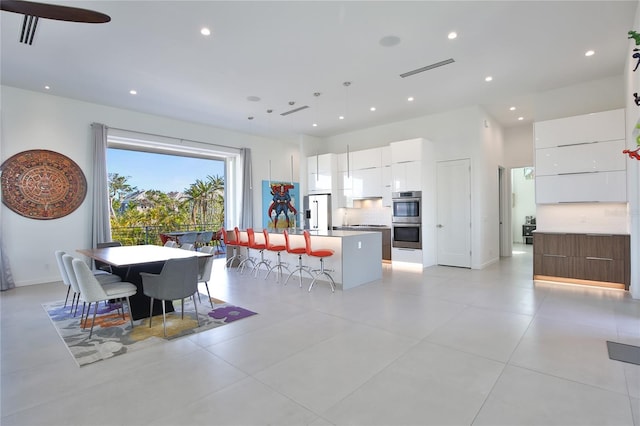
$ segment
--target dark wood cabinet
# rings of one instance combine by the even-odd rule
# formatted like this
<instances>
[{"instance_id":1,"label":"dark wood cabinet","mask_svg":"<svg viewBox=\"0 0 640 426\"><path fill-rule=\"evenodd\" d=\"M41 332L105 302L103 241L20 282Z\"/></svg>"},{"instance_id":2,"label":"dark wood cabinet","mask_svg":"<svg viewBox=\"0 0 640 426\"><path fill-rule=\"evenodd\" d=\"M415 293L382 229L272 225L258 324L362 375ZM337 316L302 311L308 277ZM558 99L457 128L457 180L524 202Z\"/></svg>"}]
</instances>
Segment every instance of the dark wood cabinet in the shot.
<instances>
[{"instance_id":1,"label":"dark wood cabinet","mask_svg":"<svg viewBox=\"0 0 640 426\"><path fill-rule=\"evenodd\" d=\"M600 285L628 289L630 284L630 240L629 235L554 233L534 232L534 279L558 279L564 282L572 282L582 284Z\"/></svg>"}]
</instances>

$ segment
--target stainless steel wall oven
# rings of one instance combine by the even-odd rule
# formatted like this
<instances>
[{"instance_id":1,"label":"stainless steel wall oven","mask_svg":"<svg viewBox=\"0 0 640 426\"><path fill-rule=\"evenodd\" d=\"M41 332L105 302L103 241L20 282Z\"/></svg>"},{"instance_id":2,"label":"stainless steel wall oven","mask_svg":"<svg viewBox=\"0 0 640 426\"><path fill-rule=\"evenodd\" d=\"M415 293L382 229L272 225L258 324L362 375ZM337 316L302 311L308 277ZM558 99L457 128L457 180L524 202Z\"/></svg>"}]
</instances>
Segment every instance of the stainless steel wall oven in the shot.
<instances>
[{"instance_id":1,"label":"stainless steel wall oven","mask_svg":"<svg viewBox=\"0 0 640 426\"><path fill-rule=\"evenodd\" d=\"M422 235L421 224L399 223L392 223L392 247L399 248L422 249Z\"/></svg>"},{"instance_id":2,"label":"stainless steel wall oven","mask_svg":"<svg viewBox=\"0 0 640 426\"><path fill-rule=\"evenodd\" d=\"M408 191L404 192L392 192L392 223L421 223L421 191Z\"/></svg>"},{"instance_id":3,"label":"stainless steel wall oven","mask_svg":"<svg viewBox=\"0 0 640 426\"><path fill-rule=\"evenodd\" d=\"M421 191L392 192L392 246L396 248L422 249L422 217L421 219L422 202Z\"/></svg>"}]
</instances>

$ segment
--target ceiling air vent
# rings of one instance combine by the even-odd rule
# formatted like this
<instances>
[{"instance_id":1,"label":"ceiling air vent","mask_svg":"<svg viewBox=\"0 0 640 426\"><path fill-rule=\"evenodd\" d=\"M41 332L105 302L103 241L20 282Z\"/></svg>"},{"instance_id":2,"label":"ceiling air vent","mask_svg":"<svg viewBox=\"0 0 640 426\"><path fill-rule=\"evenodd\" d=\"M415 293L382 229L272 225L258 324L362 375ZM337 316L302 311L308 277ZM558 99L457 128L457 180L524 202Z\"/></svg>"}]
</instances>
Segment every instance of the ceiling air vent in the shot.
<instances>
[{"instance_id":1,"label":"ceiling air vent","mask_svg":"<svg viewBox=\"0 0 640 426\"><path fill-rule=\"evenodd\" d=\"M455 62L454 59L450 58L449 59L435 63L430 65L400 74L400 77L405 78L422 72L426 71Z\"/></svg>"},{"instance_id":2,"label":"ceiling air vent","mask_svg":"<svg viewBox=\"0 0 640 426\"><path fill-rule=\"evenodd\" d=\"M305 109L309 108L310 107L305 105L282 113L279 115L284 116L298 112Z\"/></svg>"}]
</instances>

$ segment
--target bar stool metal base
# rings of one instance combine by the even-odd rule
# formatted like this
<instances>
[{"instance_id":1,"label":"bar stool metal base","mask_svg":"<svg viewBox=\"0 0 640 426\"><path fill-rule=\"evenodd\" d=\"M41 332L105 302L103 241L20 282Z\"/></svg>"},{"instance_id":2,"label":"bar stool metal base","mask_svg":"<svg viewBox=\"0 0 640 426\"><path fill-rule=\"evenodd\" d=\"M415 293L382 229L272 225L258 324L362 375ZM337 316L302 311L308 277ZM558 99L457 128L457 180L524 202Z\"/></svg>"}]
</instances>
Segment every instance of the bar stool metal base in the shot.
<instances>
[{"instance_id":1,"label":"bar stool metal base","mask_svg":"<svg viewBox=\"0 0 640 426\"><path fill-rule=\"evenodd\" d=\"M331 270L325 269L324 264L324 258L320 258L321 267L320 270L314 270L314 272L317 272L310 285L308 291L311 292L313 286L316 282L321 276L325 276L329 278L329 282L331 287L331 291L335 293L335 283L332 277L328 272L333 272L333 270Z\"/></svg>"},{"instance_id":2,"label":"bar stool metal base","mask_svg":"<svg viewBox=\"0 0 640 426\"><path fill-rule=\"evenodd\" d=\"M287 270L287 272L291 273L291 272L288 267L288 264L281 261L281 257L280 252L279 250L277 253L277 263L270 267L267 272L264 279L267 280L271 272L275 269L277 269L276 278L276 282L280 282L280 278L281 278L283 274L282 270L283 268Z\"/></svg>"},{"instance_id":3,"label":"bar stool metal base","mask_svg":"<svg viewBox=\"0 0 640 426\"><path fill-rule=\"evenodd\" d=\"M264 250L267 250L265 249L261 249L260 252L260 262L255 263L252 270L252 274L254 274L256 279L258 276L259 270L259 266L263 264L265 265L267 269L270 269L271 267L270 261L264 259Z\"/></svg>"},{"instance_id":4,"label":"bar stool metal base","mask_svg":"<svg viewBox=\"0 0 640 426\"><path fill-rule=\"evenodd\" d=\"M238 247L236 246L232 246L233 251L233 255L226 261L225 266L227 268L229 268L233 263L236 260L242 261L242 255L238 253Z\"/></svg>"},{"instance_id":5,"label":"bar stool metal base","mask_svg":"<svg viewBox=\"0 0 640 426\"><path fill-rule=\"evenodd\" d=\"M254 268L256 264L256 262L255 258L250 256L249 248L247 246L247 256L243 261L242 260L238 266L238 270L241 274L244 273L244 269L246 265L247 262L251 263L251 264Z\"/></svg>"}]
</instances>

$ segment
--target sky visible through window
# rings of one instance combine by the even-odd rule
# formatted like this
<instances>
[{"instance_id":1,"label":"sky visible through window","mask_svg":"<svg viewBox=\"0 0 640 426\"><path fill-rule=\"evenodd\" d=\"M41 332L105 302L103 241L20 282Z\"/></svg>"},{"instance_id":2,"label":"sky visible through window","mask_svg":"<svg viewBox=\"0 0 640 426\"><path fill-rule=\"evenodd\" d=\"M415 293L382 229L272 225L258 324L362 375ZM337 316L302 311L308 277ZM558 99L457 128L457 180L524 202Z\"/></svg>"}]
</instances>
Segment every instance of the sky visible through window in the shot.
<instances>
[{"instance_id":1,"label":"sky visible through window","mask_svg":"<svg viewBox=\"0 0 640 426\"><path fill-rule=\"evenodd\" d=\"M183 191L198 179L206 181L208 176L219 176L224 178L224 161L186 157L118 149L107 149L107 169L109 174L115 173L128 178L127 182L139 190L158 190L164 192Z\"/></svg>"}]
</instances>

